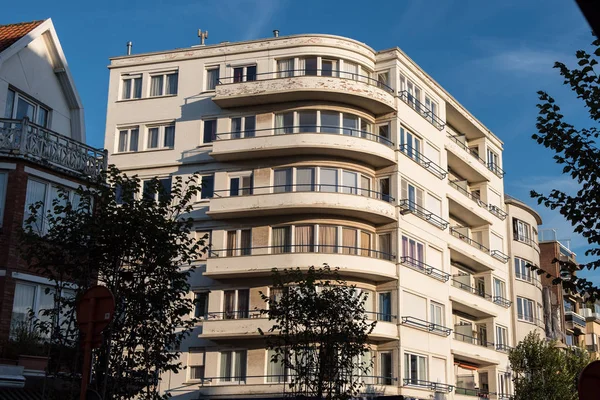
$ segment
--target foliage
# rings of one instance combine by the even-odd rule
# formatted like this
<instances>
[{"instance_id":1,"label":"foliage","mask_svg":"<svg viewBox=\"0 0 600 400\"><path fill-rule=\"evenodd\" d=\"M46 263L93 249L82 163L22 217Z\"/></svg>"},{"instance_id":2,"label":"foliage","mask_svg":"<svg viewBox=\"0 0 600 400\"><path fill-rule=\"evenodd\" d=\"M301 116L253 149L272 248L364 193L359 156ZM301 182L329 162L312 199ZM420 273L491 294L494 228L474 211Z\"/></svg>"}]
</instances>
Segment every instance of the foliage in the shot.
<instances>
[{"instance_id":1,"label":"foliage","mask_svg":"<svg viewBox=\"0 0 600 400\"><path fill-rule=\"evenodd\" d=\"M325 265L321 268L310 267L307 271L296 269L273 270L273 288L270 296L261 292L261 297L268 305L268 309L263 311L274 324L267 332L260 331L266 338L267 348L273 351L271 362L278 363L284 367L288 379L290 394L301 397L311 397L331 399L348 399L357 395L363 384L359 376L369 375L372 365L371 361L364 361L363 356L369 353L367 338L375 326L375 322L369 323L365 311L366 293L355 291L355 287L340 279L337 269L332 270L329 266Z\"/></svg>"},{"instance_id":2,"label":"foliage","mask_svg":"<svg viewBox=\"0 0 600 400\"><path fill-rule=\"evenodd\" d=\"M542 91L538 92L540 102L536 126L538 133L532 136L536 141L556 153L553 157L559 165L564 165L563 173L572 177L580 186L576 194L569 194L558 188L553 190L548 194L542 194L532 191L530 196L537 198L538 204L557 210L574 226L574 231L586 238L591 247L585 252L585 256L600 257L600 164L600 150L596 144L600 133L596 124L600 118L600 78L595 70L600 54L600 41L596 37L592 44L594 49L593 56L583 50L576 51L579 68L570 69L563 63L557 61L553 67L558 69L565 82L583 103L583 105L592 123L592 127L576 129L574 125L565 121L560 108L553 97ZM583 268L596 269L600 266L600 258L596 259L580 266L566 261L552 260L560 263L561 276L556 278L554 283L562 283L564 288L569 291L577 291L588 295L590 300L600 299L600 290L587 280L574 275L576 271Z\"/></svg>"},{"instance_id":3,"label":"foliage","mask_svg":"<svg viewBox=\"0 0 600 400\"><path fill-rule=\"evenodd\" d=\"M17 360L19 355L42 356L46 356L48 351L44 338L39 329L32 318L25 321L12 321L10 329L10 336L1 346L0 356L4 358Z\"/></svg>"},{"instance_id":4,"label":"foliage","mask_svg":"<svg viewBox=\"0 0 600 400\"><path fill-rule=\"evenodd\" d=\"M88 288L98 283L107 286L114 295L117 306L113 321L104 332L102 346L95 351L96 389L107 399L154 399L159 397L157 390L160 375L166 371L176 372L182 369L177 349L195 322L190 316L193 309L193 301L186 297L189 291L188 276L194 269L193 262L204 249L204 241L194 239L192 231L192 200L199 188L196 183L199 177L193 175L185 181L180 177L174 178L172 188L164 188L156 178L141 185L140 179L122 174L113 166L88 187L80 187L69 202L69 192L61 191L46 214L41 216L40 204L33 205L23 233L22 254L28 264L54 281L55 308L44 311L52 342L79 349L79 332L74 323L76 299ZM71 289L76 295L64 295ZM81 353L77 351L72 356L79 358ZM39 228L43 217L44 229Z\"/></svg>"},{"instance_id":5,"label":"foliage","mask_svg":"<svg viewBox=\"0 0 600 400\"><path fill-rule=\"evenodd\" d=\"M532 332L509 353L509 360L514 376L513 380L515 393L514 400L578 400L577 383L579 375L583 369L590 361L590 356L588 352L577 347L562 349L556 347L556 342L549 342L539 337L538 332Z\"/></svg>"}]
</instances>

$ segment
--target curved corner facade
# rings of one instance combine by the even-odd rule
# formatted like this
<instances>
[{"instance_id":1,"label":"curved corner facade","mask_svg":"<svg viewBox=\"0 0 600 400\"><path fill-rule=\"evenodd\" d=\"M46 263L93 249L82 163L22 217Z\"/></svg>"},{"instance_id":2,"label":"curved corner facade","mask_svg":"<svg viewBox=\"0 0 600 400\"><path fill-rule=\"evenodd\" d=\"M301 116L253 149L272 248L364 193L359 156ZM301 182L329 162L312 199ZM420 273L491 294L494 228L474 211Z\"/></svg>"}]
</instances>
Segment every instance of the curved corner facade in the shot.
<instances>
[{"instance_id":1,"label":"curved corner facade","mask_svg":"<svg viewBox=\"0 0 600 400\"><path fill-rule=\"evenodd\" d=\"M120 57L111 60L105 147L110 151L111 162L123 170L147 180L157 175L167 186L173 177L200 172L204 186L195 203L196 235L209 238L212 250L198 258L198 272L192 277L190 298L198 299L196 314L202 321L182 347L182 362L188 369L162 379L161 390L185 398L208 396L235 398L280 396L288 375L271 362L257 328L268 329L268 322L253 310L265 307L259 293L270 294L270 268L307 267L325 263L338 268L345 279L370 295L366 310L377 325L369 340L374 367L369 376L361 377L369 388L383 394L427 398L441 392L451 399L466 399L481 396L506 399L512 392L507 353L530 325L517 325L514 287L512 245L503 189L502 143L398 48L377 52L355 40L327 35L301 35Z\"/></svg>"}]
</instances>

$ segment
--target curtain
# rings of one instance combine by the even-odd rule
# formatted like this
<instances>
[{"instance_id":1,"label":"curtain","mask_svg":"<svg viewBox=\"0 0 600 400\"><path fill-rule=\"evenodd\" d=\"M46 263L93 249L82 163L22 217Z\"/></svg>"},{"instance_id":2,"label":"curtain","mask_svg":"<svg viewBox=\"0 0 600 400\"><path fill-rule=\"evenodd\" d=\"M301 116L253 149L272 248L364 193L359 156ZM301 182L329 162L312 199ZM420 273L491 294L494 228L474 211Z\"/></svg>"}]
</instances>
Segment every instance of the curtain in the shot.
<instances>
[{"instance_id":1,"label":"curtain","mask_svg":"<svg viewBox=\"0 0 600 400\"><path fill-rule=\"evenodd\" d=\"M161 75L159 76L153 76L151 77L151 81L150 96L160 96L164 93L162 93L163 83L163 76Z\"/></svg>"},{"instance_id":2,"label":"curtain","mask_svg":"<svg viewBox=\"0 0 600 400\"><path fill-rule=\"evenodd\" d=\"M250 255L252 250L251 229L241 230L241 238L240 236L241 243L241 255Z\"/></svg>"},{"instance_id":3,"label":"curtain","mask_svg":"<svg viewBox=\"0 0 600 400\"><path fill-rule=\"evenodd\" d=\"M280 113L275 115L275 134L282 134L286 133L284 126L284 113Z\"/></svg>"},{"instance_id":4,"label":"curtain","mask_svg":"<svg viewBox=\"0 0 600 400\"><path fill-rule=\"evenodd\" d=\"M226 382L231 380L231 364L232 360L231 359L232 353L231 351L227 351L225 352L221 352L220 369L220 381Z\"/></svg>"},{"instance_id":5,"label":"curtain","mask_svg":"<svg viewBox=\"0 0 600 400\"><path fill-rule=\"evenodd\" d=\"M384 258L382 259L390 260L391 258L391 235L389 234L381 234L383 235L379 235L379 258Z\"/></svg>"},{"instance_id":6,"label":"curtain","mask_svg":"<svg viewBox=\"0 0 600 400\"><path fill-rule=\"evenodd\" d=\"M148 142L147 147L150 148L157 148L158 146L159 128L157 127L153 127L155 128L149 128L148 133Z\"/></svg>"},{"instance_id":7,"label":"curtain","mask_svg":"<svg viewBox=\"0 0 600 400\"><path fill-rule=\"evenodd\" d=\"M271 361L274 354L275 354L275 350L269 349L267 355L268 365L267 376L267 382L281 383L286 381L285 373L285 369L282 361L276 362Z\"/></svg>"},{"instance_id":8,"label":"curtain","mask_svg":"<svg viewBox=\"0 0 600 400\"><path fill-rule=\"evenodd\" d=\"M344 63L343 70L344 71L341 75L342 78L351 79L356 80L358 77L358 65L355 63L348 61L344 60L343 65Z\"/></svg>"},{"instance_id":9,"label":"curtain","mask_svg":"<svg viewBox=\"0 0 600 400\"><path fill-rule=\"evenodd\" d=\"M174 147L175 126L171 125L172 126L165 126L164 129L164 147L170 147L170 148Z\"/></svg>"},{"instance_id":10,"label":"curtain","mask_svg":"<svg viewBox=\"0 0 600 400\"><path fill-rule=\"evenodd\" d=\"M370 256L371 244L371 236L368 232L361 231L361 254L359 255L366 256Z\"/></svg>"},{"instance_id":11,"label":"curtain","mask_svg":"<svg viewBox=\"0 0 600 400\"><path fill-rule=\"evenodd\" d=\"M248 318L249 304L249 289L243 289L237 291L238 296L237 307L237 318Z\"/></svg>"},{"instance_id":12,"label":"curtain","mask_svg":"<svg viewBox=\"0 0 600 400\"><path fill-rule=\"evenodd\" d=\"M236 247L237 241L237 232L235 231L228 231L227 234L227 251L226 255L229 257L237 255L237 251Z\"/></svg>"},{"instance_id":13,"label":"curtain","mask_svg":"<svg viewBox=\"0 0 600 400\"><path fill-rule=\"evenodd\" d=\"M319 227L319 237L320 253L337 253L337 226L331 226L323 225Z\"/></svg>"},{"instance_id":14,"label":"curtain","mask_svg":"<svg viewBox=\"0 0 600 400\"><path fill-rule=\"evenodd\" d=\"M235 317L235 290L228 290L224 291L224 319L234 319Z\"/></svg>"},{"instance_id":15,"label":"curtain","mask_svg":"<svg viewBox=\"0 0 600 400\"><path fill-rule=\"evenodd\" d=\"M306 225L302 226L295 226L295 252L314 252L314 227L311 225Z\"/></svg>"},{"instance_id":16,"label":"curtain","mask_svg":"<svg viewBox=\"0 0 600 400\"><path fill-rule=\"evenodd\" d=\"M314 177L315 173L314 168L297 168L296 173L296 191L314 191Z\"/></svg>"},{"instance_id":17,"label":"curtain","mask_svg":"<svg viewBox=\"0 0 600 400\"><path fill-rule=\"evenodd\" d=\"M13 303L12 318L12 323L17 323L26 322L29 310L33 309L35 296L36 286L16 283Z\"/></svg>"},{"instance_id":18,"label":"curtain","mask_svg":"<svg viewBox=\"0 0 600 400\"><path fill-rule=\"evenodd\" d=\"M127 151L127 139L128 131L126 130L119 132L119 137L118 150L119 152L123 152Z\"/></svg>"},{"instance_id":19,"label":"curtain","mask_svg":"<svg viewBox=\"0 0 600 400\"><path fill-rule=\"evenodd\" d=\"M337 192L338 189L337 184L337 179L338 169L322 168L320 170L320 191L325 192Z\"/></svg>"},{"instance_id":20,"label":"curtain","mask_svg":"<svg viewBox=\"0 0 600 400\"><path fill-rule=\"evenodd\" d=\"M272 253L275 254L286 253L290 251L289 231L289 227L278 227L272 229L272 243L273 249Z\"/></svg>"},{"instance_id":21,"label":"curtain","mask_svg":"<svg viewBox=\"0 0 600 400\"><path fill-rule=\"evenodd\" d=\"M344 254L357 254L357 248L356 250L357 245L356 240L357 242L357 230L350 228L342 228L342 239L343 243L342 252Z\"/></svg>"},{"instance_id":22,"label":"curtain","mask_svg":"<svg viewBox=\"0 0 600 400\"><path fill-rule=\"evenodd\" d=\"M233 139L237 139L241 137L242 123L241 124L242 120L241 118L232 118L231 121L231 138Z\"/></svg>"},{"instance_id":23,"label":"curtain","mask_svg":"<svg viewBox=\"0 0 600 400\"><path fill-rule=\"evenodd\" d=\"M292 58L290 59L278 60L277 63L278 77L281 78L290 77L294 75L294 59Z\"/></svg>"},{"instance_id":24,"label":"curtain","mask_svg":"<svg viewBox=\"0 0 600 400\"><path fill-rule=\"evenodd\" d=\"M286 192L290 192L292 188L291 186L292 182L292 171L289 167L284 169L279 169L274 171L274 193Z\"/></svg>"},{"instance_id":25,"label":"curtain","mask_svg":"<svg viewBox=\"0 0 600 400\"><path fill-rule=\"evenodd\" d=\"M361 195L366 197L370 197L371 195L370 178L366 176L362 175L361 176Z\"/></svg>"},{"instance_id":26,"label":"curtain","mask_svg":"<svg viewBox=\"0 0 600 400\"><path fill-rule=\"evenodd\" d=\"M235 381L245 381L246 377L246 350L239 350L235 352L235 360L234 371Z\"/></svg>"},{"instance_id":27,"label":"curtain","mask_svg":"<svg viewBox=\"0 0 600 400\"><path fill-rule=\"evenodd\" d=\"M219 68L215 68L207 70L207 85L206 90L214 90L216 87L219 81Z\"/></svg>"},{"instance_id":28,"label":"curtain","mask_svg":"<svg viewBox=\"0 0 600 400\"><path fill-rule=\"evenodd\" d=\"M130 132L129 147L129 151L138 151L139 133L139 129L131 129Z\"/></svg>"},{"instance_id":29,"label":"curtain","mask_svg":"<svg viewBox=\"0 0 600 400\"><path fill-rule=\"evenodd\" d=\"M176 72L175 74L171 74L167 75L166 83L166 87L165 94L169 95L173 95L177 94L178 86L178 75Z\"/></svg>"},{"instance_id":30,"label":"curtain","mask_svg":"<svg viewBox=\"0 0 600 400\"><path fill-rule=\"evenodd\" d=\"M43 219L46 212L46 206L45 202L46 196L46 184L32 180L28 180L27 185L26 198L24 214L24 221L28 219L31 215L29 207L41 201L41 206L37 210L36 218L32 226L33 229L41 232L43 224Z\"/></svg>"}]
</instances>

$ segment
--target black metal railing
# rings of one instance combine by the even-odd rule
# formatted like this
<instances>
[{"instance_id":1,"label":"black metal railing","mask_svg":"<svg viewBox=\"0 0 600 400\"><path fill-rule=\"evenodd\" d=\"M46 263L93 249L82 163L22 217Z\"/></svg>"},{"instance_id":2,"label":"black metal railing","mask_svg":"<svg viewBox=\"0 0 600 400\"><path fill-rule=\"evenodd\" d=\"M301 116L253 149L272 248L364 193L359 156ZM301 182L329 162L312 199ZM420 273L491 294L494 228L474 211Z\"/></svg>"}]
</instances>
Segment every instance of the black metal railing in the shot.
<instances>
[{"instance_id":1,"label":"black metal railing","mask_svg":"<svg viewBox=\"0 0 600 400\"><path fill-rule=\"evenodd\" d=\"M491 213L502 220L504 220L506 219L508 214L502 210L502 209L497 206L490 204L489 203L488 208L489 212Z\"/></svg>"},{"instance_id":2,"label":"black metal railing","mask_svg":"<svg viewBox=\"0 0 600 400\"><path fill-rule=\"evenodd\" d=\"M502 352L508 352L513 349L512 347L507 345L507 344L500 343L496 343L496 350Z\"/></svg>"},{"instance_id":3,"label":"black metal railing","mask_svg":"<svg viewBox=\"0 0 600 400\"><path fill-rule=\"evenodd\" d=\"M507 263L509 260L509 256L499 250L491 250L490 255L495 258L504 263Z\"/></svg>"},{"instance_id":4,"label":"black metal railing","mask_svg":"<svg viewBox=\"0 0 600 400\"><path fill-rule=\"evenodd\" d=\"M404 154L427 170L440 179L444 179L448 172L444 170L438 165L429 159L421 153L412 147L406 144L400 145L400 149Z\"/></svg>"},{"instance_id":5,"label":"black metal railing","mask_svg":"<svg viewBox=\"0 0 600 400\"><path fill-rule=\"evenodd\" d=\"M371 86L377 87L389 93L394 93L394 89L382 82L369 76L363 75L357 73L339 70L308 68L294 69L280 71L256 73L226 77L219 77L217 85L224 85L236 83L252 82L257 81L279 79L292 78L304 76L317 76L331 78L336 78L352 80L365 83Z\"/></svg>"},{"instance_id":6,"label":"black metal railing","mask_svg":"<svg viewBox=\"0 0 600 400\"><path fill-rule=\"evenodd\" d=\"M474 337L467 335L462 334L455 331L454 332L454 339L457 340L479 346L484 347L491 348L495 348L495 344L491 342L488 342L479 338Z\"/></svg>"},{"instance_id":7,"label":"black metal railing","mask_svg":"<svg viewBox=\"0 0 600 400\"><path fill-rule=\"evenodd\" d=\"M355 255L386 260L389 261L395 260L396 256L390 253L356 246L332 245L311 243L312 244L287 244L267 246L256 246L235 248L223 249L211 249L209 253L209 258L226 257L234 257L258 255L292 253L310 253Z\"/></svg>"},{"instance_id":8,"label":"black metal railing","mask_svg":"<svg viewBox=\"0 0 600 400\"><path fill-rule=\"evenodd\" d=\"M87 177L96 177L103 171L107 169L108 155L107 150L97 149L33 123L27 117L21 120L0 118L0 153L16 157L25 157L37 163L47 166L56 168Z\"/></svg>"},{"instance_id":9,"label":"black metal railing","mask_svg":"<svg viewBox=\"0 0 600 400\"><path fill-rule=\"evenodd\" d=\"M402 324L430 331L431 332L448 336L453 331L450 328L411 316L401 316L401 322Z\"/></svg>"},{"instance_id":10,"label":"black metal railing","mask_svg":"<svg viewBox=\"0 0 600 400\"><path fill-rule=\"evenodd\" d=\"M399 204L401 209L401 214L406 214L411 213L428 222L440 229L444 230L448 227L449 223L436 214L434 214L423 207L412 201L408 199L401 199Z\"/></svg>"},{"instance_id":11,"label":"black metal railing","mask_svg":"<svg viewBox=\"0 0 600 400\"><path fill-rule=\"evenodd\" d=\"M201 386L207 385L216 386L222 384L230 385L235 383L240 384L247 384L249 380L254 384L290 383L296 376L292 370L289 373L283 374L251 375L202 377L196 379ZM391 376L359 375L352 375L353 377L357 377L366 384L391 385L398 381L398 378Z\"/></svg>"},{"instance_id":12,"label":"black metal railing","mask_svg":"<svg viewBox=\"0 0 600 400\"><path fill-rule=\"evenodd\" d=\"M493 300L492 301L496 304L501 306L505 308L509 308L512 304L512 301L507 299L502 296L493 296Z\"/></svg>"},{"instance_id":13,"label":"black metal railing","mask_svg":"<svg viewBox=\"0 0 600 400\"><path fill-rule=\"evenodd\" d=\"M467 234L464 234L457 230L457 228L464 228L459 226L460 227L450 227L450 233L454 236L474 247L488 254L490 252L489 248L488 248L482 244L477 242L470 238L469 238Z\"/></svg>"},{"instance_id":14,"label":"black metal railing","mask_svg":"<svg viewBox=\"0 0 600 400\"><path fill-rule=\"evenodd\" d=\"M407 266L422 273L423 273L443 282L447 282L450 277L450 274L444 272L423 262L412 257L404 256L400 258L402 264Z\"/></svg>"},{"instance_id":15,"label":"black metal railing","mask_svg":"<svg viewBox=\"0 0 600 400\"><path fill-rule=\"evenodd\" d=\"M292 192L313 192L332 193L351 194L389 202L395 202L394 198L388 194L354 186L334 184L320 184L314 183L292 184L288 184L265 186L255 186L248 188L240 188L236 196L242 196L268 194L276 194ZM231 189L213 190L214 197L230 197ZM241 193L243 189L248 190L247 194Z\"/></svg>"},{"instance_id":16,"label":"black metal railing","mask_svg":"<svg viewBox=\"0 0 600 400\"><path fill-rule=\"evenodd\" d=\"M424 105L417 99L411 94L406 91L399 91L398 96L401 100L412 108L420 115L424 118L436 128L441 131L445 126L445 122L440 119L430 108Z\"/></svg>"},{"instance_id":17,"label":"black metal railing","mask_svg":"<svg viewBox=\"0 0 600 400\"><path fill-rule=\"evenodd\" d=\"M480 197L474 195L467 190L456 183L460 180L454 181L449 180L448 182L450 186L457 190L481 207L487 209L488 205L479 198Z\"/></svg>"},{"instance_id":18,"label":"black metal railing","mask_svg":"<svg viewBox=\"0 0 600 400\"><path fill-rule=\"evenodd\" d=\"M367 316L369 320L374 320L382 322L392 322L397 320L397 316L390 313L386 313L370 311L364 311Z\"/></svg>"},{"instance_id":19,"label":"black metal railing","mask_svg":"<svg viewBox=\"0 0 600 400\"><path fill-rule=\"evenodd\" d=\"M437 392L452 392L454 386L452 385L442 383L416 379L410 378L403 378L403 386L413 386L417 387L424 388Z\"/></svg>"},{"instance_id":20,"label":"black metal railing","mask_svg":"<svg viewBox=\"0 0 600 400\"><path fill-rule=\"evenodd\" d=\"M477 398L477 400L482 400L491 398L490 397L490 395L494 395L495 393L475 388L471 389L472 388L465 388L455 387L454 392L459 395L471 396Z\"/></svg>"},{"instance_id":21,"label":"black metal railing","mask_svg":"<svg viewBox=\"0 0 600 400\"><path fill-rule=\"evenodd\" d=\"M202 320L219 320L242 319L253 319L260 318L265 313L260 310L252 310L246 309L244 310L230 310L215 312L208 312L203 316Z\"/></svg>"},{"instance_id":22,"label":"black metal railing","mask_svg":"<svg viewBox=\"0 0 600 400\"><path fill-rule=\"evenodd\" d=\"M585 318L584 318L578 314L573 311L565 311L565 321L567 322L571 322L574 324L584 328L586 327L586 323Z\"/></svg>"},{"instance_id":23,"label":"black metal railing","mask_svg":"<svg viewBox=\"0 0 600 400\"><path fill-rule=\"evenodd\" d=\"M460 281L456 279L452 278L452 286L456 287L460 289L476 295L485 299L491 301L493 300L493 296L489 294L485 293L486 292L482 289L473 287ZM454 277L457 276L461 276L459 275L454 275Z\"/></svg>"},{"instance_id":24,"label":"black metal railing","mask_svg":"<svg viewBox=\"0 0 600 400\"><path fill-rule=\"evenodd\" d=\"M350 127L327 125L318 125L289 125L280 127L270 128L253 129L219 133L215 135L216 140L230 140L248 138L253 138L257 137L257 132L273 132L269 135L258 135L258 137L277 135L307 134L311 133L330 134L361 138L380 143L392 148L394 147L394 143L388 138L371 132Z\"/></svg>"},{"instance_id":25,"label":"black metal railing","mask_svg":"<svg viewBox=\"0 0 600 400\"><path fill-rule=\"evenodd\" d=\"M488 169L494 173L494 174L500 178L503 178L505 174L505 173L496 163L492 162L488 162L486 165Z\"/></svg>"}]
</instances>

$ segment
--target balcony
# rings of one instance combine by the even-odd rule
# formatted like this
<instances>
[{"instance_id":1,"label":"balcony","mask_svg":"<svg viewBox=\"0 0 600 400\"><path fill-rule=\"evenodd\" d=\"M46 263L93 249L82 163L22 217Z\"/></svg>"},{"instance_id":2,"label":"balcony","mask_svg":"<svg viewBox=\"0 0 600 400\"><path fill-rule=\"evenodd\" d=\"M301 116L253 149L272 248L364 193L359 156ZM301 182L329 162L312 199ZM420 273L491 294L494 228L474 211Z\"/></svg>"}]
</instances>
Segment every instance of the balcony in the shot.
<instances>
[{"instance_id":1,"label":"balcony","mask_svg":"<svg viewBox=\"0 0 600 400\"><path fill-rule=\"evenodd\" d=\"M342 157L370 164L376 167L381 167L394 164L396 159L394 147L394 143L385 137L365 131L340 127L318 126L291 126L282 128L271 128L240 132L231 132L218 134L212 144L211 156L219 161L236 161L272 157L286 157L304 154Z\"/></svg>"},{"instance_id":2,"label":"balcony","mask_svg":"<svg viewBox=\"0 0 600 400\"><path fill-rule=\"evenodd\" d=\"M454 386L442 383L434 382L430 381L413 379L409 378L403 378L403 385L405 386L412 387L429 390L442 393L446 392L448 393L452 392Z\"/></svg>"},{"instance_id":3,"label":"balcony","mask_svg":"<svg viewBox=\"0 0 600 400\"><path fill-rule=\"evenodd\" d=\"M262 246L240 249L211 250L207 262L205 276L213 278L230 278L270 276L274 267L279 269L299 267L306 270L311 266L321 265L326 261L332 268L340 267L340 275L368 279L379 282L389 281L397 279L395 256L391 254L369 249L344 246L314 245Z\"/></svg>"},{"instance_id":4,"label":"balcony","mask_svg":"<svg viewBox=\"0 0 600 400\"><path fill-rule=\"evenodd\" d=\"M386 194L350 186L327 184L308 184L268 186L255 187L250 190L252 194L240 196L230 196L230 190L216 190L211 200L207 214L214 218L239 218L281 215L287 215L291 213L306 214L323 214L358 218L374 224L383 224L393 222L397 220L394 203L395 199Z\"/></svg>"},{"instance_id":5,"label":"balcony","mask_svg":"<svg viewBox=\"0 0 600 400\"><path fill-rule=\"evenodd\" d=\"M416 203L409 199L402 199L399 203L402 215L413 214L427 222L442 230L444 230L448 227L449 223L436 214L434 214Z\"/></svg>"},{"instance_id":6,"label":"balcony","mask_svg":"<svg viewBox=\"0 0 600 400\"><path fill-rule=\"evenodd\" d=\"M439 179L443 180L448 173L435 163L426 157L411 146L404 144L403 143L400 147L401 152L413 161L419 165L427 170Z\"/></svg>"},{"instance_id":7,"label":"balcony","mask_svg":"<svg viewBox=\"0 0 600 400\"><path fill-rule=\"evenodd\" d=\"M102 149L96 149L55 132L29 122L27 118L22 120L0 119L0 155L31 160L41 165L56 169L81 177L95 178L107 168L107 151Z\"/></svg>"},{"instance_id":8,"label":"balcony","mask_svg":"<svg viewBox=\"0 0 600 400\"><path fill-rule=\"evenodd\" d=\"M447 134L448 138L460 148L468 154L472 156L478 163L482 165L497 176L502 179L506 173L498 165L493 162L487 162L481 158L480 158L478 153L469 148L467 144L464 140L464 136L462 135L453 134L453 130L452 133L448 132Z\"/></svg>"},{"instance_id":9,"label":"balcony","mask_svg":"<svg viewBox=\"0 0 600 400\"><path fill-rule=\"evenodd\" d=\"M431 277L438 280L443 282L447 282L450 277L450 274L446 273L423 262L408 256L404 256L400 258L401 264Z\"/></svg>"},{"instance_id":10,"label":"balcony","mask_svg":"<svg viewBox=\"0 0 600 400\"><path fill-rule=\"evenodd\" d=\"M415 328L428 331L442 336L449 336L452 331L452 329L430 322L415 317L409 316L401 316L401 324Z\"/></svg>"},{"instance_id":11,"label":"balcony","mask_svg":"<svg viewBox=\"0 0 600 400\"><path fill-rule=\"evenodd\" d=\"M460 231L467 228L459 226L453 226L455 227L450 227L450 231L451 235L458 238L462 241L479 250L484 253L489 254L490 252L489 248L478 242L468 237L468 235Z\"/></svg>"},{"instance_id":12,"label":"balcony","mask_svg":"<svg viewBox=\"0 0 600 400\"><path fill-rule=\"evenodd\" d=\"M444 129L446 123L443 121L426 106L418 101L414 96L406 91L402 91L398 93L398 98L412 108L422 117L440 131Z\"/></svg>"},{"instance_id":13,"label":"balcony","mask_svg":"<svg viewBox=\"0 0 600 400\"><path fill-rule=\"evenodd\" d=\"M566 310L565 313L565 317L566 325L567 329L571 329L571 330L575 328L584 329L585 331L586 323L585 318L579 314L573 311L570 311Z\"/></svg>"},{"instance_id":14,"label":"balcony","mask_svg":"<svg viewBox=\"0 0 600 400\"><path fill-rule=\"evenodd\" d=\"M467 275L463 275L459 276L453 276L452 281L452 286L477 296L504 308L508 308L512 305L511 301L501 296L494 296L485 292L484 290L473 287L460 280L460 277L464 277Z\"/></svg>"},{"instance_id":15,"label":"balcony","mask_svg":"<svg viewBox=\"0 0 600 400\"><path fill-rule=\"evenodd\" d=\"M448 161L448 166L459 175L471 182L489 181L491 177L490 171L487 167L485 160L481 159L476 151L469 148L464 141L464 136L455 135L447 126L447 136L450 140L446 145Z\"/></svg>"},{"instance_id":16,"label":"balcony","mask_svg":"<svg viewBox=\"0 0 600 400\"><path fill-rule=\"evenodd\" d=\"M466 185L460 185L467 182L458 180L453 181L449 180L448 184L470 200L475 204L481 208L486 210L493 215L502 220L505 220L508 214L495 205L487 204L484 202L477 196L473 194L466 189Z\"/></svg>"},{"instance_id":17,"label":"balcony","mask_svg":"<svg viewBox=\"0 0 600 400\"><path fill-rule=\"evenodd\" d=\"M452 215L458 215L463 222L469 226L478 227L492 224L493 217L488 213L486 208L475 202L465 201L463 197L456 192L458 191L448 191L446 195L449 205L449 213ZM454 187L452 184L449 185Z\"/></svg>"},{"instance_id":18,"label":"balcony","mask_svg":"<svg viewBox=\"0 0 600 400\"><path fill-rule=\"evenodd\" d=\"M303 101L328 101L340 103L344 103L362 108L376 115L388 113L395 110L394 90L388 86L370 77L343 71L331 71L312 69L303 69L278 72L266 72L244 77L221 77L215 89L216 93L212 100L220 107L225 108L252 106L266 104Z\"/></svg>"}]
</instances>

